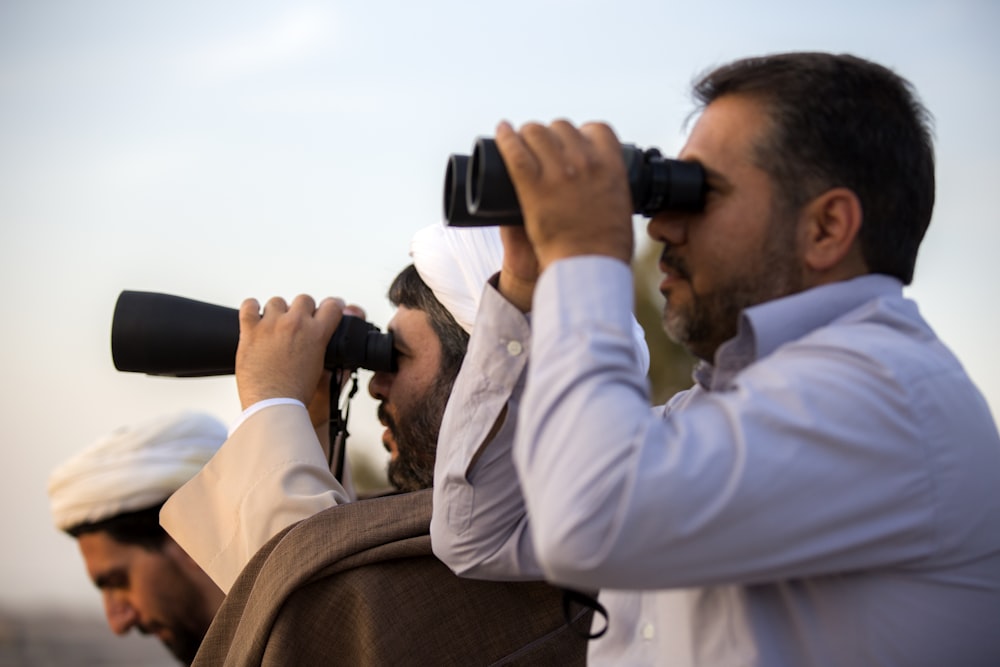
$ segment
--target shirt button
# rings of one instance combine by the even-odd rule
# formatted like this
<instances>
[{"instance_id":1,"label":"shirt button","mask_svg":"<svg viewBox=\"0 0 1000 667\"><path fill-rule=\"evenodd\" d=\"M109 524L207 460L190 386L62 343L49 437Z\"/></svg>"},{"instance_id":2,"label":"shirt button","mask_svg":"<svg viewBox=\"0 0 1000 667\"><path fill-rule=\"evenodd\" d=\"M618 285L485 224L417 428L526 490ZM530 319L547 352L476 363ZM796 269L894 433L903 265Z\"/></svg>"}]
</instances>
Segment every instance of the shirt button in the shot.
<instances>
[{"instance_id":1,"label":"shirt button","mask_svg":"<svg viewBox=\"0 0 1000 667\"><path fill-rule=\"evenodd\" d=\"M523 346L518 340L512 340L507 343L507 349L508 353L512 356L517 356L521 354L523 350Z\"/></svg>"},{"instance_id":2,"label":"shirt button","mask_svg":"<svg viewBox=\"0 0 1000 667\"><path fill-rule=\"evenodd\" d=\"M653 639L655 635L655 629L652 623L646 622L642 627L641 631L641 635L643 639L648 641Z\"/></svg>"}]
</instances>

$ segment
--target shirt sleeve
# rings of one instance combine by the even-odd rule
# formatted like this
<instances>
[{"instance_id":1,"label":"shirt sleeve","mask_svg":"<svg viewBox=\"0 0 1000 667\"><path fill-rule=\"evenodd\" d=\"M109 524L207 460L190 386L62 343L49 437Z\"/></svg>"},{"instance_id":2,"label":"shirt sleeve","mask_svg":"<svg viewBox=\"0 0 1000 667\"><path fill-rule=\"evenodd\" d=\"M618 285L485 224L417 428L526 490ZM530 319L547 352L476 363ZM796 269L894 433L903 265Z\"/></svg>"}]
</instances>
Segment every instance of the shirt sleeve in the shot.
<instances>
[{"instance_id":1,"label":"shirt sleeve","mask_svg":"<svg viewBox=\"0 0 1000 667\"><path fill-rule=\"evenodd\" d=\"M929 554L932 492L924 463L928 451L912 445L928 440L919 411L931 412L890 368L879 367L881 355L856 352L850 331L841 346L813 338L788 345L740 373L732 386L708 392L696 386L663 409L650 409L648 386L639 370L630 337L632 280L629 266L609 258L579 257L552 264L541 277L534 296L532 354L513 456L532 523L532 537L539 562L550 581L567 586L628 589L654 589L790 579L915 561Z\"/></svg>"},{"instance_id":2,"label":"shirt sleeve","mask_svg":"<svg viewBox=\"0 0 1000 667\"><path fill-rule=\"evenodd\" d=\"M161 511L160 520L166 531L209 575L224 592L228 592L239 573L258 549L282 529L333 505L349 502L351 498L332 473L306 409L300 404L278 404L265 407L245 418L203 469L169 498Z\"/></svg>"},{"instance_id":3,"label":"shirt sleeve","mask_svg":"<svg viewBox=\"0 0 1000 667\"><path fill-rule=\"evenodd\" d=\"M465 359L456 380L443 418L436 456L431 536L435 554L458 574L475 578L502 580L541 579L541 571L535 558L523 500L511 455L515 426L518 420L530 339L528 318L507 301L492 286L486 285Z\"/></svg>"}]
</instances>

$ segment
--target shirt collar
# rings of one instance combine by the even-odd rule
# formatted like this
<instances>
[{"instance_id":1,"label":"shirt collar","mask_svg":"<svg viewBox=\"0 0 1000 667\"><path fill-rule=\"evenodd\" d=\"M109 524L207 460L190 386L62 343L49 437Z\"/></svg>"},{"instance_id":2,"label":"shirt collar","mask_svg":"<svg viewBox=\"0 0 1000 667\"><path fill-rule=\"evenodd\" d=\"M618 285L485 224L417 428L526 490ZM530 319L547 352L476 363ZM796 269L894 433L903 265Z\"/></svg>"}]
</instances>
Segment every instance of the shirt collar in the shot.
<instances>
[{"instance_id":1,"label":"shirt collar","mask_svg":"<svg viewBox=\"0 0 1000 667\"><path fill-rule=\"evenodd\" d=\"M722 344L716 353L714 366L703 361L695 371L695 380L704 388L718 389L726 387L734 376L755 361L768 355L784 344L802 337L872 300L889 296L902 296L902 284L898 279L882 274L868 274L849 280L835 282L747 308L741 315L736 336Z\"/></svg>"}]
</instances>

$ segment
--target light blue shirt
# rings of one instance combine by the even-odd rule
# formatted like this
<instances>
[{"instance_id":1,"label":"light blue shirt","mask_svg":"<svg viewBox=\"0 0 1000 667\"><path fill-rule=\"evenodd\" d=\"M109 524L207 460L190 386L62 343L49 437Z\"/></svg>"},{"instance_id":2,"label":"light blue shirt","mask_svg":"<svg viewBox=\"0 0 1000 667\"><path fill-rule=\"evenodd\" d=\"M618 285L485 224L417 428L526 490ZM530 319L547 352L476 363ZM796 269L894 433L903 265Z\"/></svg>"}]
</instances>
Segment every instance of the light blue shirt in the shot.
<instances>
[{"instance_id":1,"label":"light blue shirt","mask_svg":"<svg viewBox=\"0 0 1000 667\"><path fill-rule=\"evenodd\" d=\"M582 589L599 589L610 616L608 634L591 643L591 664L736 665L1000 665L1000 439L987 405L952 354L939 342L895 279L874 275L825 286L747 310L737 336L719 349L714 365L699 368L696 386L651 412L646 381L637 371L631 337L631 275L627 265L606 258L584 257L556 263L545 272L536 290L530 344L525 320L502 308L497 295L482 304L509 325L477 327L458 383L475 376L463 397L456 388L439 445L432 537L436 553L459 572L481 577L520 577L543 573L555 583ZM498 368L525 367L524 354L510 354L514 339L532 352L523 398L518 396L520 377L501 389ZM451 430L471 404L488 426ZM506 404L506 418L488 446L485 435ZM511 477L510 434L517 429L513 457L518 479ZM500 334L510 340L476 340Z\"/></svg>"}]
</instances>

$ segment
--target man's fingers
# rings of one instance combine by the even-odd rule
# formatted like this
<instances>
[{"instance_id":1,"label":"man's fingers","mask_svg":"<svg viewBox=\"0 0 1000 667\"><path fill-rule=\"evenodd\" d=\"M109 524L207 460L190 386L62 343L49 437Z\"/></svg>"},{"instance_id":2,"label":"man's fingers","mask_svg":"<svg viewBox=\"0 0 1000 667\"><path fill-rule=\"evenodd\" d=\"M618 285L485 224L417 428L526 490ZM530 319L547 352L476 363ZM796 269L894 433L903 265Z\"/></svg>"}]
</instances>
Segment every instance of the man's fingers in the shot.
<instances>
[{"instance_id":1,"label":"man's fingers","mask_svg":"<svg viewBox=\"0 0 1000 667\"><path fill-rule=\"evenodd\" d=\"M537 180L541 174L540 164L523 139L505 120L498 125L495 138L496 144L516 190L519 182L531 182Z\"/></svg>"},{"instance_id":2,"label":"man's fingers","mask_svg":"<svg viewBox=\"0 0 1000 667\"><path fill-rule=\"evenodd\" d=\"M251 314L259 316L260 314L260 306L258 300L254 298L247 298L241 303L240 310L241 315L245 313L249 315Z\"/></svg>"},{"instance_id":3,"label":"man's fingers","mask_svg":"<svg viewBox=\"0 0 1000 667\"><path fill-rule=\"evenodd\" d=\"M576 127L566 120L557 120L550 125L550 132L558 141L560 149L559 155L553 155L553 166L555 170L552 177L573 179L588 169L592 165L591 149L586 138Z\"/></svg>"},{"instance_id":4,"label":"man's fingers","mask_svg":"<svg viewBox=\"0 0 1000 667\"><path fill-rule=\"evenodd\" d=\"M545 168L552 164L562 164L565 150L561 136L550 127L535 123L527 123L520 129L520 134L524 142L535 158L541 168L541 175L545 177Z\"/></svg>"},{"instance_id":5,"label":"man's fingers","mask_svg":"<svg viewBox=\"0 0 1000 667\"><path fill-rule=\"evenodd\" d=\"M345 305L342 299L329 297L322 300L315 311L314 318L324 324L327 331L327 336L332 335L334 331L341 321Z\"/></svg>"},{"instance_id":6,"label":"man's fingers","mask_svg":"<svg viewBox=\"0 0 1000 667\"><path fill-rule=\"evenodd\" d=\"M614 131L608 124L600 122L589 122L582 125L579 130L580 134L586 137L596 145L608 147L619 147L619 142Z\"/></svg>"},{"instance_id":7,"label":"man's fingers","mask_svg":"<svg viewBox=\"0 0 1000 667\"><path fill-rule=\"evenodd\" d=\"M314 300L311 296L304 294L298 294L293 300L289 310L293 310L299 312L310 315L316 310L316 305Z\"/></svg>"},{"instance_id":8,"label":"man's fingers","mask_svg":"<svg viewBox=\"0 0 1000 667\"><path fill-rule=\"evenodd\" d=\"M571 181L605 164L609 155L620 156L620 145L612 129L604 123L588 123L579 129L566 119L560 119L547 126L536 123L527 123L517 132L506 122L500 124L497 129L496 142L515 186L553 184L567 180Z\"/></svg>"},{"instance_id":9,"label":"man's fingers","mask_svg":"<svg viewBox=\"0 0 1000 667\"><path fill-rule=\"evenodd\" d=\"M366 314L364 310L358 305L354 304L350 304L344 307L343 311L345 315L351 315L358 318L362 319L366 319Z\"/></svg>"},{"instance_id":10,"label":"man's fingers","mask_svg":"<svg viewBox=\"0 0 1000 667\"><path fill-rule=\"evenodd\" d=\"M616 157L620 157L622 153L622 147L614 131L608 124L592 122L583 125L579 131L581 136L585 138L592 150L596 156L605 156L609 158Z\"/></svg>"},{"instance_id":11,"label":"man's fingers","mask_svg":"<svg viewBox=\"0 0 1000 667\"><path fill-rule=\"evenodd\" d=\"M280 297L273 297L267 301L262 314L257 300L252 298L244 300L239 310L240 330L249 330L263 322L268 323L268 329L277 325L282 329L289 331L312 326L309 322L318 322L327 336L331 335L341 320L341 314L345 307L344 300L337 298L326 298L317 306L313 297L302 293L293 299L290 306Z\"/></svg>"},{"instance_id":12,"label":"man's fingers","mask_svg":"<svg viewBox=\"0 0 1000 667\"><path fill-rule=\"evenodd\" d=\"M270 314L273 315L279 315L287 312L288 308L287 304L283 298L275 296L269 299L266 303L263 310L263 316L266 317Z\"/></svg>"},{"instance_id":13,"label":"man's fingers","mask_svg":"<svg viewBox=\"0 0 1000 667\"><path fill-rule=\"evenodd\" d=\"M261 318L260 306L258 301L253 298L248 298L243 301L239 309L239 321L241 330L258 323Z\"/></svg>"}]
</instances>

